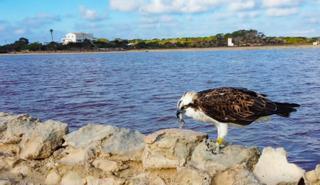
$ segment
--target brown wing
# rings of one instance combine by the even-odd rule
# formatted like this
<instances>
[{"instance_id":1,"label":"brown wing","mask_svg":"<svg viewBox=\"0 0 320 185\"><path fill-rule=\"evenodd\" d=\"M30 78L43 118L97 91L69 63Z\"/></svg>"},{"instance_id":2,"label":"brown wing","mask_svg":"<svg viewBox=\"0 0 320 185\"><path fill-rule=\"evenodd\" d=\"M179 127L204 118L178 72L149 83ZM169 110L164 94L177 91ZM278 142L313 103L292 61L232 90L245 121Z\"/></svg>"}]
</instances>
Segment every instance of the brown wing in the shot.
<instances>
[{"instance_id":1,"label":"brown wing","mask_svg":"<svg viewBox=\"0 0 320 185\"><path fill-rule=\"evenodd\" d=\"M218 121L223 122L233 123L243 125L247 125L260 117L270 115L275 113L276 109L276 105L271 101L266 98L266 95L261 94L242 88L235 88L225 87L223 88L211 89L204 91L198 92L198 104L201 109L209 116Z\"/></svg>"}]
</instances>

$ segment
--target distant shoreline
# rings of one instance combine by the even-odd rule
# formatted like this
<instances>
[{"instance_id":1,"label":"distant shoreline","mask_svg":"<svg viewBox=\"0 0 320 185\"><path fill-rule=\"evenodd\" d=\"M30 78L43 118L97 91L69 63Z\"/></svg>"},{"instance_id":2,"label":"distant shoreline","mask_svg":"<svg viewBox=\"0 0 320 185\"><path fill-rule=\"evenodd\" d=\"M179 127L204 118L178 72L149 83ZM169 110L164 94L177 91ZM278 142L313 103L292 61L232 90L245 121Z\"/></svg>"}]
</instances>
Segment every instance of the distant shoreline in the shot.
<instances>
[{"instance_id":1,"label":"distant shoreline","mask_svg":"<svg viewBox=\"0 0 320 185\"><path fill-rule=\"evenodd\" d=\"M50 52L46 51L40 52L26 52L4 53L0 53L0 56L23 55L31 55L62 54L92 54L115 53L136 52L173 52L177 51L181 52L188 51L222 51L253 50L265 50L280 49L284 49L305 48L320 48L320 46L306 45L280 45L278 46L259 46L237 47L222 47L200 48L185 48L155 49L135 49L125 50L95 51L54 51Z\"/></svg>"}]
</instances>

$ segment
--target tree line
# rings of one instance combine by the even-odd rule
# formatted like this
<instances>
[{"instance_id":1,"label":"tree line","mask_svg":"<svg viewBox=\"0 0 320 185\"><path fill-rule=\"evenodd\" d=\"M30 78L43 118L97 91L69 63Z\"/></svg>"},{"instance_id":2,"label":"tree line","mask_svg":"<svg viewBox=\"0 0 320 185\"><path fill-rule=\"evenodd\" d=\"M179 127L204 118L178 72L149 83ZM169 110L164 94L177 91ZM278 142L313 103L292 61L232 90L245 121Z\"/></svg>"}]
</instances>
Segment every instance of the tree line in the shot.
<instances>
[{"instance_id":1,"label":"tree line","mask_svg":"<svg viewBox=\"0 0 320 185\"><path fill-rule=\"evenodd\" d=\"M56 42L42 43L36 42L30 43L28 39L23 37L12 43L0 46L0 53L26 52L71 51L100 51L119 50L142 49L156 49L191 48L199 48L222 47L227 46L227 39L231 38L235 46L245 47L248 46L256 46L279 45L311 44L320 38L294 37L269 37L256 30L251 29L249 30L240 30L230 33L222 34L222 33L211 36L203 37L186 37L182 38L152 39L134 39L130 40L122 39L115 39L110 41L104 38L101 38L93 41L89 40L85 40L82 42L64 44Z\"/></svg>"}]
</instances>

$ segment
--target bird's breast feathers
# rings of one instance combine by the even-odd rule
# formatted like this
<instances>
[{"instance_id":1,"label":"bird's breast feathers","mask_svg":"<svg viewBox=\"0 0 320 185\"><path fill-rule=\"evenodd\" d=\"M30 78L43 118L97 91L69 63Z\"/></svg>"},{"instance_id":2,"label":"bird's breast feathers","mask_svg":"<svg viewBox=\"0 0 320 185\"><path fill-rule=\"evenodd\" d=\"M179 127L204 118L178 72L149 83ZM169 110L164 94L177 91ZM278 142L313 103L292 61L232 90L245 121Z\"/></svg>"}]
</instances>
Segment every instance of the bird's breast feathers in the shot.
<instances>
[{"instance_id":1,"label":"bird's breast feathers","mask_svg":"<svg viewBox=\"0 0 320 185\"><path fill-rule=\"evenodd\" d=\"M208 122L210 123L217 124L215 123L219 122L214 119L208 116L202 111L198 109L196 110L192 108L188 108L186 111L186 116L188 116L198 121L204 122Z\"/></svg>"}]
</instances>

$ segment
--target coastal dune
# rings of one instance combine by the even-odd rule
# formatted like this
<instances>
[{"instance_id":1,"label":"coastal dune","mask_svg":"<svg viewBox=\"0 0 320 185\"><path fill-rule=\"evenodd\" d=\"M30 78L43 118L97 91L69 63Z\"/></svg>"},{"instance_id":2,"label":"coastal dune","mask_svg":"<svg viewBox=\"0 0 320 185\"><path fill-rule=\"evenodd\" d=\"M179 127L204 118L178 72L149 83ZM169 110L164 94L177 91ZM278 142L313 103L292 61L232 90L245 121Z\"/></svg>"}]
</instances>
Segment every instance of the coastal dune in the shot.
<instances>
[{"instance_id":1,"label":"coastal dune","mask_svg":"<svg viewBox=\"0 0 320 185\"><path fill-rule=\"evenodd\" d=\"M269 185L320 184L320 164L314 170L306 172L298 166L287 161L286 151L282 148L275 148L267 147L260 150L255 147L248 147L237 145L228 145L218 154L213 153L210 146L215 144L209 139L207 134L184 129L165 129L146 135L134 130L107 125L95 124L88 124L75 131L68 133L68 124L52 120L42 121L25 114L16 115L7 113L0 113L0 184L43 184L54 185L58 184L67 185L105 185L194 185L259 185L265 184Z\"/></svg>"}]
</instances>

